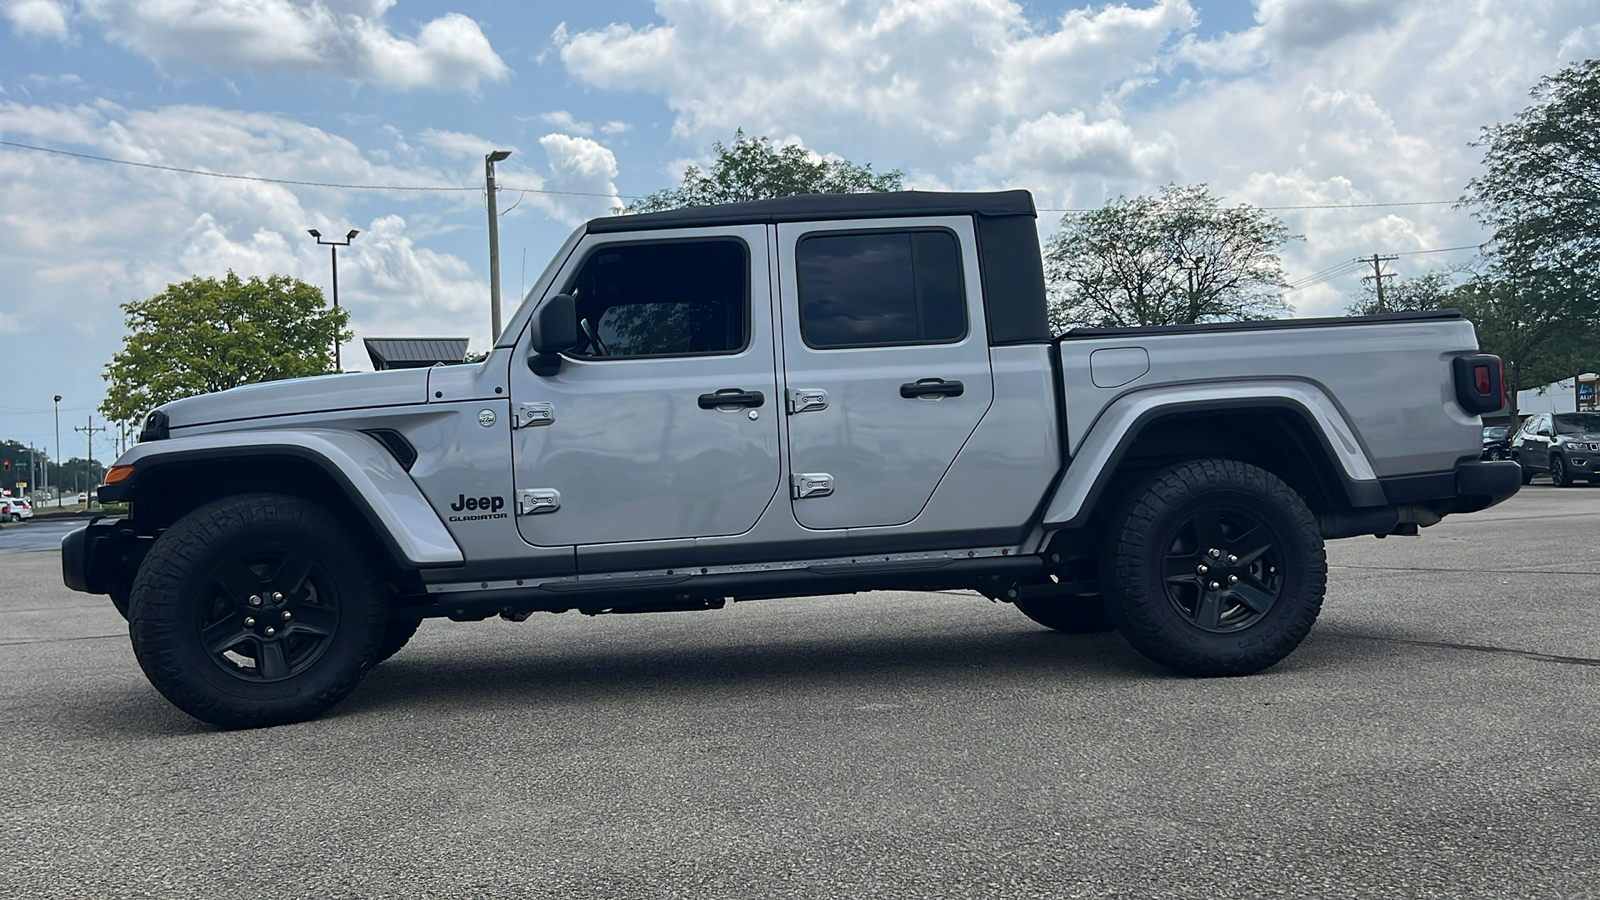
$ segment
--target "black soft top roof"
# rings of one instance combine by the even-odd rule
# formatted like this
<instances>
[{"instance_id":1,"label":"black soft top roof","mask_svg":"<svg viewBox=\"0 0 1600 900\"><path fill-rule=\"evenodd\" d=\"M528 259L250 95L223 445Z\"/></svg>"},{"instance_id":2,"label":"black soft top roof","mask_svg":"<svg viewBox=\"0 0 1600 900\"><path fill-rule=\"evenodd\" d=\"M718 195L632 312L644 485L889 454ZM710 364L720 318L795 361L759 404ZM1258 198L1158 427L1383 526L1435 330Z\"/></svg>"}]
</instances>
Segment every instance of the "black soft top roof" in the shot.
<instances>
[{"instance_id":1,"label":"black soft top roof","mask_svg":"<svg viewBox=\"0 0 1600 900\"><path fill-rule=\"evenodd\" d=\"M803 195L702 207L692 207L661 212L596 218L587 223L588 234L720 225L769 224L785 222L945 215L1012 216L1037 217L1031 193L1025 189L996 192L933 192L915 191L875 193Z\"/></svg>"}]
</instances>

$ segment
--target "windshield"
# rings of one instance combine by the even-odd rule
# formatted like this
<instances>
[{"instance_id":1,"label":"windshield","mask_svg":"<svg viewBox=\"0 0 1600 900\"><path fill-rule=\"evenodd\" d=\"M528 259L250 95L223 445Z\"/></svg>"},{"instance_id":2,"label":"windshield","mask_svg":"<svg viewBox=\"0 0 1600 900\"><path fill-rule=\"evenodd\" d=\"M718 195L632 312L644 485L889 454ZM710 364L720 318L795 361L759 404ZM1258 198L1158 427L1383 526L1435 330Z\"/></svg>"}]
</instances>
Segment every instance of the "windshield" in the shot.
<instances>
[{"instance_id":1,"label":"windshield","mask_svg":"<svg viewBox=\"0 0 1600 900\"><path fill-rule=\"evenodd\" d=\"M1600 413L1563 413L1554 416L1554 433L1561 434L1600 433Z\"/></svg>"}]
</instances>

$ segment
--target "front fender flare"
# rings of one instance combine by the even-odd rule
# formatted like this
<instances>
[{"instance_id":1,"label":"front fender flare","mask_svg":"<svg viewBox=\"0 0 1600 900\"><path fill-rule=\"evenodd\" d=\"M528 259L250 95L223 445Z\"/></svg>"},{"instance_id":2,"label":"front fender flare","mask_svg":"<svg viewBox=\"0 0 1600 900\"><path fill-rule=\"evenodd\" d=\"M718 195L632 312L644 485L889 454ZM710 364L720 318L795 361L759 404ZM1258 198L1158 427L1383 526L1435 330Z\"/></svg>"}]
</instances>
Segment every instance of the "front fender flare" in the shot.
<instances>
[{"instance_id":1,"label":"front fender flare","mask_svg":"<svg viewBox=\"0 0 1600 900\"><path fill-rule=\"evenodd\" d=\"M1215 410L1289 409L1303 416L1318 434L1326 450L1336 462L1351 506L1377 506L1387 502L1373 466L1341 410L1321 389L1309 383L1293 381L1250 381L1158 387L1127 393L1111 402L1093 423L1048 502L1041 524L1046 529L1070 528L1084 524L1128 448L1147 425L1169 414Z\"/></svg>"},{"instance_id":2,"label":"front fender flare","mask_svg":"<svg viewBox=\"0 0 1600 900\"><path fill-rule=\"evenodd\" d=\"M225 461L242 465L274 458L290 458L316 465L341 486L350 500L365 516L398 562L417 568L457 566L464 562L463 552L413 480L384 447L367 435L332 429L299 429L228 432L139 443L116 461L116 465L134 467L128 479L98 489L101 502L115 502L130 499L138 483L153 472L187 463Z\"/></svg>"}]
</instances>

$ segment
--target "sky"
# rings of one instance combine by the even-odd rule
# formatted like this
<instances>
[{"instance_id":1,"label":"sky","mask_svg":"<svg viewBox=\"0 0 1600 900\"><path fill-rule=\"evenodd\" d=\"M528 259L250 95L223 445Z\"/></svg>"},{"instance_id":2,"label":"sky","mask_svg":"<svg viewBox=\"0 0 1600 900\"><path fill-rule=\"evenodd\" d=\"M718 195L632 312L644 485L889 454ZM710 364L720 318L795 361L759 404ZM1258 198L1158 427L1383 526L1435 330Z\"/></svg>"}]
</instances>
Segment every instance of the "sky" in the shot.
<instances>
[{"instance_id":1,"label":"sky","mask_svg":"<svg viewBox=\"0 0 1600 900\"><path fill-rule=\"evenodd\" d=\"M1516 116L1538 78L1600 53L1600 0L1127 0L1087 5L1053 0L607 0L469 3L464 0L0 0L0 437L55 449L55 395L60 394L61 458L86 455L84 427L105 394L104 369L125 335L121 305L196 276L288 274L329 290L330 254L305 233L361 234L338 254L339 292L357 338L342 349L346 369L368 369L362 336L467 336L476 351L491 341L483 154L513 151L498 167L502 299L509 312L576 224L669 185L740 130L904 175L907 188L937 190L1032 189L1046 237L1065 213L1176 184L1205 183L1227 203L1267 207L1302 238L1284 248L1295 316L1340 314L1361 286L1356 256L1398 255L1386 268L1404 277L1471 262L1486 234L1456 201L1481 164L1480 129ZM110 460L100 433L94 456Z\"/></svg>"}]
</instances>

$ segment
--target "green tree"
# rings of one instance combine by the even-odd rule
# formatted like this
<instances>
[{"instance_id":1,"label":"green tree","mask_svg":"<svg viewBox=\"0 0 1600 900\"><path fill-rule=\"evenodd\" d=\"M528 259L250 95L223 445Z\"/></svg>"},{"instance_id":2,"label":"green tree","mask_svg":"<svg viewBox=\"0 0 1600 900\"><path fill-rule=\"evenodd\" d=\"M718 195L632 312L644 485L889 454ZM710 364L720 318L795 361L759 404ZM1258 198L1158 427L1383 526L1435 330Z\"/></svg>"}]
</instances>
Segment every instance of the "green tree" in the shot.
<instances>
[{"instance_id":1,"label":"green tree","mask_svg":"<svg viewBox=\"0 0 1600 900\"><path fill-rule=\"evenodd\" d=\"M1375 281L1367 281L1347 309L1348 315L1372 315L1380 312L1412 312L1452 308L1454 296L1454 276L1450 271L1436 270L1411 278L1399 278L1384 287L1384 303L1380 311Z\"/></svg>"},{"instance_id":2,"label":"green tree","mask_svg":"<svg viewBox=\"0 0 1600 900\"><path fill-rule=\"evenodd\" d=\"M1249 204L1225 208L1206 185L1181 186L1169 184L1156 196L1121 197L1094 211L1063 216L1060 229L1046 244L1045 259L1052 325L1060 331L1075 325L1138 326L1271 318L1290 309L1281 293L1287 287L1278 249L1297 237L1277 218Z\"/></svg>"},{"instance_id":3,"label":"green tree","mask_svg":"<svg viewBox=\"0 0 1600 900\"><path fill-rule=\"evenodd\" d=\"M252 277L243 281L231 271L222 279L196 277L170 286L153 297L123 304L127 329L123 347L104 369L109 393L99 409L111 422L130 423L155 406L177 399L258 382L330 373L333 369L333 342L348 340L348 310L327 308L319 288L287 276Z\"/></svg>"},{"instance_id":4,"label":"green tree","mask_svg":"<svg viewBox=\"0 0 1600 900\"><path fill-rule=\"evenodd\" d=\"M1475 277L1452 290L1447 306L1459 309L1474 323L1481 350L1501 356L1511 416L1517 416L1516 392L1520 390L1534 388L1600 368L1600 327L1588 320L1574 320L1563 314L1562 305L1541 291L1541 280L1508 278L1498 272ZM1543 287L1560 293L1565 287Z\"/></svg>"},{"instance_id":5,"label":"green tree","mask_svg":"<svg viewBox=\"0 0 1600 900\"><path fill-rule=\"evenodd\" d=\"M1545 282L1540 291L1548 301L1571 304L1589 316L1600 302L1592 287L1600 272L1600 59L1588 59L1544 78L1530 91L1534 102L1509 122L1485 127L1476 146L1484 148L1484 174L1469 180L1463 202L1473 207L1475 216L1494 232L1495 251L1507 276L1511 263L1521 270L1519 278L1535 277ZM1551 289L1564 285L1577 293L1573 295L1552 294Z\"/></svg>"},{"instance_id":6,"label":"green tree","mask_svg":"<svg viewBox=\"0 0 1600 900\"><path fill-rule=\"evenodd\" d=\"M692 164L685 170L679 187L657 191L619 210L624 213L645 213L692 206L701 206L809 194L885 192L902 190L902 174L898 169L874 175L871 164L855 164L843 159L830 159L796 145L775 145L765 136L748 138L740 128L731 147L716 141L712 147L715 160L707 172Z\"/></svg>"}]
</instances>

